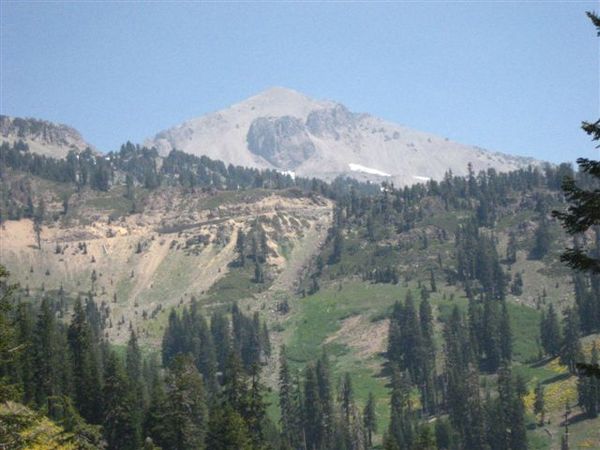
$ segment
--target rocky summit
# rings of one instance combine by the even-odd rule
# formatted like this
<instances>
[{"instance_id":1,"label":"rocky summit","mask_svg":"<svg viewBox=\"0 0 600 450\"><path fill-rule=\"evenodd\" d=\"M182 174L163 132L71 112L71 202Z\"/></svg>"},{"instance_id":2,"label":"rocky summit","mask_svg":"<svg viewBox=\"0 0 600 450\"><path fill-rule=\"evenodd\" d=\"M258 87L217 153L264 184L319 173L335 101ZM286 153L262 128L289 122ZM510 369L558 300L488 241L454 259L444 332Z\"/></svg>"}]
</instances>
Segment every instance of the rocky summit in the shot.
<instances>
[{"instance_id":1,"label":"rocky summit","mask_svg":"<svg viewBox=\"0 0 600 450\"><path fill-rule=\"evenodd\" d=\"M399 185L408 185L431 179L441 180L448 170L459 175L465 175L470 162L475 171L493 168L499 171L508 171L540 163L530 158L516 157L454 142L445 138L422 132L366 114L352 112L342 104L332 101L316 100L293 90L275 87L225 109L186 121L182 124L161 132L146 141L145 145L157 147L163 155L174 148L196 155L204 155L236 165L275 169L303 176L313 176L330 181L338 176L349 176L362 180L389 181Z\"/></svg>"}]
</instances>

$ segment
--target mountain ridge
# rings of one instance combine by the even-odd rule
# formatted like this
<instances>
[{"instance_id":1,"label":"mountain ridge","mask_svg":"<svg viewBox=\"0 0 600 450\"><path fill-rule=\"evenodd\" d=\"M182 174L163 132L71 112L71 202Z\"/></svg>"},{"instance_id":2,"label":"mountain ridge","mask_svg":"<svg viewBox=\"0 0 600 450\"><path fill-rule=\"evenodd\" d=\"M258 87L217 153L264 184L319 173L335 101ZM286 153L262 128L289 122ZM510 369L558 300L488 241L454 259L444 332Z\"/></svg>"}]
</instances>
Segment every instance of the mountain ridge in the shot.
<instances>
[{"instance_id":1,"label":"mountain ridge","mask_svg":"<svg viewBox=\"0 0 600 450\"><path fill-rule=\"evenodd\" d=\"M86 141L84 139L79 131L70 126L40 119L14 117L6 115L0 115L0 133L2 141L6 141L12 144L17 141L22 141L27 144L32 152L56 158L65 158L70 150L74 150L77 152L81 152L88 148L94 150L94 147Z\"/></svg>"},{"instance_id":2,"label":"mountain ridge","mask_svg":"<svg viewBox=\"0 0 600 450\"><path fill-rule=\"evenodd\" d=\"M470 164L475 173L492 168L501 172L544 164L536 159L489 151L476 146L462 144L428 133L419 131L364 113L353 112L341 103L330 100L317 100L290 89L275 86L229 107L191 119L160 132L145 141L144 145L156 148L161 156L165 156L174 149L198 156L204 155L227 164L262 169L272 169L287 174L330 181L339 176L349 176L360 181L391 182L399 186L410 185L432 179L441 181L448 171L458 175L466 175ZM42 120L0 116L2 140L11 143L21 140L27 144L32 152L63 159L71 149L80 152L88 148L94 149L75 128Z\"/></svg>"},{"instance_id":3,"label":"mountain ridge","mask_svg":"<svg viewBox=\"0 0 600 450\"><path fill-rule=\"evenodd\" d=\"M341 103L330 100L316 100L292 89L273 87L231 106L184 122L174 127L162 131L144 142L149 146L155 146L162 155L174 148L197 155L205 155L231 164L262 168L267 168L330 180L338 176L350 176L361 180L391 181L399 185L408 185L428 179L441 180L448 169L459 175L466 175L468 163L476 171L494 168L499 171L507 171L542 163L534 159L488 151L476 146L464 145L432 134L419 131L366 114L352 112Z\"/></svg>"}]
</instances>

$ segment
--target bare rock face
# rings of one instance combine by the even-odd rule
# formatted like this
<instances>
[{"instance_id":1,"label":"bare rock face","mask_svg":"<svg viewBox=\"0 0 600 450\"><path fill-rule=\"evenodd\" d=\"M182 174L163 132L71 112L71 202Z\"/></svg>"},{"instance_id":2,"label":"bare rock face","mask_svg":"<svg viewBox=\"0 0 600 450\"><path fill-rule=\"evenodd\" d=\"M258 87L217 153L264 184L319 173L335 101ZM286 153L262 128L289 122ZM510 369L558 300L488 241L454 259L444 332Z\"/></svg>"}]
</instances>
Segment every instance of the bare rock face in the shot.
<instances>
[{"instance_id":1,"label":"bare rock face","mask_svg":"<svg viewBox=\"0 0 600 450\"><path fill-rule=\"evenodd\" d=\"M87 147L92 148L83 138L79 132L73 128L68 126L37 119L12 117L0 115L0 132L2 141L6 141L10 143L20 140L28 144L30 151L52 157L59 158L64 158L72 150L79 152L84 151Z\"/></svg>"},{"instance_id":2,"label":"bare rock face","mask_svg":"<svg viewBox=\"0 0 600 450\"><path fill-rule=\"evenodd\" d=\"M309 132L315 136L322 137L332 137L336 140L340 138L340 132L347 132L356 128L355 115L350 112L345 106L338 104L331 108L316 110L311 112L308 116L306 122L306 126Z\"/></svg>"},{"instance_id":3,"label":"bare rock face","mask_svg":"<svg viewBox=\"0 0 600 450\"><path fill-rule=\"evenodd\" d=\"M309 136L303 123L300 119L289 116L284 116L279 118L268 118L262 117L255 119L251 124L247 136L248 149L253 153L264 158L276 167L287 170L292 170L296 168L315 153L316 149Z\"/></svg>"}]
</instances>

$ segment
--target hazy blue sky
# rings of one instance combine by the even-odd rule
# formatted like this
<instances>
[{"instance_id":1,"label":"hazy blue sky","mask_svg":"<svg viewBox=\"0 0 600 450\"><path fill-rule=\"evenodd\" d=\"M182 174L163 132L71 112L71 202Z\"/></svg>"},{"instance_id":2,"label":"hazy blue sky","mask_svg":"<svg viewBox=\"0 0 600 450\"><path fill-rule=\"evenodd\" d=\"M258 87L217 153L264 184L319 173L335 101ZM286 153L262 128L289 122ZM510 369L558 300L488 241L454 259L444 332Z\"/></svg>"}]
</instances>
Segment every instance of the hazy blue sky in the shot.
<instances>
[{"instance_id":1,"label":"hazy blue sky","mask_svg":"<svg viewBox=\"0 0 600 450\"><path fill-rule=\"evenodd\" d=\"M248 3L210 4L166 2L146 3L13 2L1 0L1 114L42 118L75 126L91 143L103 150L114 150L127 139L137 142L179 122L225 107L273 85L289 87L315 97L337 100L356 112L368 112L380 117L469 144L553 161L572 160L581 155L597 157L598 152L579 128L580 121L599 117L599 39L584 12L600 6L597 2L400 3Z\"/></svg>"}]
</instances>

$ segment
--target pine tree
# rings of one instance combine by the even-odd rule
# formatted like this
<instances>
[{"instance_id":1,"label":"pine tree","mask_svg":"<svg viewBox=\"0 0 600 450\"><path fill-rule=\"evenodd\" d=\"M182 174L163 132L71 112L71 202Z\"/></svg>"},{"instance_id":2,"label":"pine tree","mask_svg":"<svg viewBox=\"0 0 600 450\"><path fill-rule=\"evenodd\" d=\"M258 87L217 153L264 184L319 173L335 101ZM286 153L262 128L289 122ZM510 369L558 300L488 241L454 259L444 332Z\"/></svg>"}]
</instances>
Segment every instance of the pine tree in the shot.
<instances>
[{"instance_id":1,"label":"pine tree","mask_svg":"<svg viewBox=\"0 0 600 450\"><path fill-rule=\"evenodd\" d=\"M13 362L19 345L16 341L16 332L10 316L12 308L12 296L17 286L8 283L9 273L4 266L0 264L0 361L7 365ZM9 381L3 365L0 365L0 402L3 402L14 397L14 388ZM37 388L35 393L37 395Z\"/></svg>"},{"instance_id":2,"label":"pine tree","mask_svg":"<svg viewBox=\"0 0 600 450\"><path fill-rule=\"evenodd\" d=\"M287 359L285 345L280 350L279 381L279 392L280 422L282 433L282 440L289 448L297 448L300 444L300 431L296 426L298 417L300 413L299 406L295 401L294 394L294 388Z\"/></svg>"},{"instance_id":3,"label":"pine tree","mask_svg":"<svg viewBox=\"0 0 600 450\"><path fill-rule=\"evenodd\" d=\"M325 430L323 429L322 410L322 405L319 393L319 385L317 379L316 367L310 363L306 368L304 387L303 419L304 425L304 435L306 447L311 449L316 448L323 448L325 440Z\"/></svg>"},{"instance_id":4,"label":"pine tree","mask_svg":"<svg viewBox=\"0 0 600 450\"><path fill-rule=\"evenodd\" d=\"M562 340L558 317L551 303L546 314L542 314L542 318L540 322L540 334L542 347L545 353L551 356L557 356L561 350Z\"/></svg>"},{"instance_id":5,"label":"pine tree","mask_svg":"<svg viewBox=\"0 0 600 450\"><path fill-rule=\"evenodd\" d=\"M332 252L329 259L329 264L335 264L340 262L343 250L344 242L343 234L340 226L335 226L333 233L333 243Z\"/></svg>"},{"instance_id":6,"label":"pine tree","mask_svg":"<svg viewBox=\"0 0 600 450\"><path fill-rule=\"evenodd\" d=\"M334 415L333 396L331 383L329 360L325 350L317 362L316 368L316 372L319 396L321 416L320 417L321 422L320 427L322 431L322 445L326 446L330 446L334 431Z\"/></svg>"},{"instance_id":7,"label":"pine tree","mask_svg":"<svg viewBox=\"0 0 600 450\"><path fill-rule=\"evenodd\" d=\"M435 365L435 357L436 353L434 340L433 317L431 306L428 299L424 298L419 305L419 314L420 328L422 339L422 347L420 359L421 363L421 367L420 371L422 375L421 384L421 399L423 411L430 414L436 412L437 406L437 399L435 383L436 376Z\"/></svg>"},{"instance_id":8,"label":"pine tree","mask_svg":"<svg viewBox=\"0 0 600 450\"><path fill-rule=\"evenodd\" d=\"M244 231L240 229L237 236L236 243L236 250L238 253L238 261L240 266L244 267L245 265L246 258L245 251L245 236Z\"/></svg>"},{"instance_id":9,"label":"pine tree","mask_svg":"<svg viewBox=\"0 0 600 450\"><path fill-rule=\"evenodd\" d=\"M562 363L568 366L570 373L576 373L576 363L581 361L581 345L579 341L579 324L578 315L575 309L571 307L567 307L564 312L564 336L560 354L561 360Z\"/></svg>"},{"instance_id":10,"label":"pine tree","mask_svg":"<svg viewBox=\"0 0 600 450\"><path fill-rule=\"evenodd\" d=\"M171 433L169 448L178 449L203 449L208 420L203 383L202 378L196 368L192 358L188 355L178 355L172 361L166 379L166 392L168 413L166 419Z\"/></svg>"},{"instance_id":11,"label":"pine tree","mask_svg":"<svg viewBox=\"0 0 600 450\"><path fill-rule=\"evenodd\" d=\"M221 373L224 371L229 353L232 351L231 342L231 332L229 322L223 314L215 312L211 317L210 325L210 329L212 336L213 343L217 343L219 345L215 345L216 356L218 369Z\"/></svg>"},{"instance_id":12,"label":"pine tree","mask_svg":"<svg viewBox=\"0 0 600 450\"><path fill-rule=\"evenodd\" d=\"M447 419L442 418L438 418L435 423L435 432L436 444L439 450L448 450L456 448L455 441L455 433L450 423Z\"/></svg>"},{"instance_id":13,"label":"pine tree","mask_svg":"<svg viewBox=\"0 0 600 450\"><path fill-rule=\"evenodd\" d=\"M260 284L264 283L264 270L262 265L259 261L255 261L254 278L254 282Z\"/></svg>"},{"instance_id":14,"label":"pine tree","mask_svg":"<svg viewBox=\"0 0 600 450\"><path fill-rule=\"evenodd\" d=\"M433 269L430 269L430 286L431 292L436 292L437 290L437 289L434 272Z\"/></svg>"},{"instance_id":15,"label":"pine tree","mask_svg":"<svg viewBox=\"0 0 600 450\"><path fill-rule=\"evenodd\" d=\"M577 185L573 177L565 177L562 186L566 199L571 203L566 212L553 211L553 215L559 219L569 234L574 235L585 232L593 226L597 230L600 223L600 192L597 188L587 190ZM561 260L574 269L593 273L597 275L600 274L600 254L591 254L580 248L570 248L561 255ZM577 161L580 173L584 174L597 182L600 178L600 162L580 157ZM600 119L593 122L582 122L582 129L591 137L592 141L600 141ZM600 19L597 14L587 11L587 15L596 28L598 36L600 36Z\"/></svg>"},{"instance_id":16,"label":"pine tree","mask_svg":"<svg viewBox=\"0 0 600 450\"><path fill-rule=\"evenodd\" d=\"M504 363L509 363L512 359L512 334L510 322L510 318L507 305L506 300L501 300L501 311L499 328L500 340L500 352L501 358Z\"/></svg>"},{"instance_id":17,"label":"pine tree","mask_svg":"<svg viewBox=\"0 0 600 450\"><path fill-rule=\"evenodd\" d=\"M125 369L129 385L129 389L133 394L133 414L132 418L136 432L136 436L141 436L142 421L144 412L147 406L147 398L142 371L142 357L135 332L131 330L129 339L127 345L126 352Z\"/></svg>"},{"instance_id":18,"label":"pine tree","mask_svg":"<svg viewBox=\"0 0 600 450\"><path fill-rule=\"evenodd\" d=\"M135 399L122 366L115 354L111 352L108 357L105 369L103 394L104 402L103 427L106 440L109 448L117 450L136 450L140 447L141 439L135 408Z\"/></svg>"},{"instance_id":19,"label":"pine tree","mask_svg":"<svg viewBox=\"0 0 600 450\"><path fill-rule=\"evenodd\" d=\"M340 390L340 403L344 421L345 426L348 427L350 426L350 419L354 405L354 396L350 374L346 373L342 379Z\"/></svg>"},{"instance_id":20,"label":"pine tree","mask_svg":"<svg viewBox=\"0 0 600 450\"><path fill-rule=\"evenodd\" d=\"M102 400L99 389L100 383L100 370L97 350L91 328L79 298L75 303L73 317L68 330L68 339L73 376L74 394L75 405L85 419L92 423L99 423L102 406Z\"/></svg>"},{"instance_id":21,"label":"pine tree","mask_svg":"<svg viewBox=\"0 0 600 450\"><path fill-rule=\"evenodd\" d=\"M183 327L180 319L175 310L173 308L169 314L167 326L163 335L162 344L162 358L163 366L168 366L172 358L174 357L183 350L181 345L183 334Z\"/></svg>"},{"instance_id":22,"label":"pine tree","mask_svg":"<svg viewBox=\"0 0 600 450\"><path fill-rule=\"evenodd\" d=\"M592 376L586 376L582 374L578 376L578 390L579 404L589 418L595 418L598 416L600 409L600 378ZM597 367L599 359L598 350L594 341L592 349L590 365Z\"/></svg>"},{"instance_id":23,"label":"pine tree","mask_svg":"<svg viewBox=\"0 0 600 450\"><path fill-rule=\"evenodd\" d=\"M372 446L372 438L373 434L377 432L377 419L375 407L375 400L372 392L369 392L368 399L363 412L363 419L366 436L367 449L370 449Z\"/></svg>"},{"instance_id":24,"label":"pine tree","mask_svg":"<svg viewBox=\"0 0 600 450\"><path fill-rule=\"evenodd\" d=\"M507 448L517 450L527 450L527 443L525 423L525 410L522 397L526 392L523 382L519 380L514 380L509 366L504 366L499 370L498 383L498 390L499 414L496 416L494 426L500 431L496 434L501 436L501 441L507 445Z\"/></svg>"},{"instance_id":25,"label":"pine tree","mask_svg":"<svg viewBox=\"0 0 600 450\"><path fill-rule=\"evenodd\" d=\"M51 403L51 398L59 394L59 389L62 384L60 380L60 374L58 370L57 357L58 352L57 341L57 327L54 314L51 307L49 298L43 298L35 328L32 352L33 353L35 372L34 371L35 397L35 403L40 408L46 408L50 414L52 410Z\"/></svg>"},{"instance_id":26,"label":"pine tree","mask_svg":"<svg viewBox=\"0 0 600 450\"><path fill-rule=\"evenodd\" d=\"M260 339L260 346L265 357L268 358L271 356L271 346L269 330L268 331L267 323L263 322L261 330Z\"/></svg>"},{"instance_id":27,"label":"pine tree","mask_svg":"<svg viewBox=\"0 0 600 450\"><path fill-rule=\"evenodd\" d=\"M537 229L534 236L534 244L529 254L530 259L540 260L550 251L552 240L548 221L544 218L545 217L541 218Z\"/></svg>"},{"instance_id":28,"label":"pine tree","mask_svg":"<svg viewBox=\"0 0 600 450\"><path fill-rule=\"evenodd\" d=\"M33 226L34 232L36 236L36 239L38 250L41 250L41 236L42 226L44 218L45 212L45 203L43 199L44 198L40 198L38 205L33 216Z\"/></svg>"},{"instance_id":29,"label":"pine tree","mask_svg":"<svg viewBox=\"0 0 600 450\"><path fill-rule=\"evenodd\" d=\"M248 396L247 383L242 364L237 353L232 351L228 357L228 361L223 374L223 388L221 394L223 401L229 405L243 417L247 408Z\"/></svg>"},{"instance_id":30,"label":"pine tree","mask_svg":"<svg viewBox=\"0 0 600 450\"><path fill-rule=\"evenodd\" d=\"M410 383L409 378L406 373L403 373L395 366L392 371L392 377L391 384L392 388L391 401L389 437L390 445L400 449L412 447L415 438L414 421L410 399Z\"/></svg>"},{"instance_id":31,"label":"pine tree","mask_svg":"<svg viewBox=\"0 0 600 450\"><path fill-rule=\"evenodd\" d=\"M206 448L212 450L254 450L245 421L239 413L228 404L220 405L215 404L211 409L206 440Z\"/></svg>"},{"instance_id":32,"label":"pine tree","mask_svg":"<svg viewBox=\"0 0 600 450\"><path fill-rule=\"evenodd\" d=\"M266 389L260 380L260 369L259 365L255 363L251 368L250 379L250 385L248 393L247 405L245 413L243 416L246 422L254 448L262 448L266 445L265 434L265 427L267 419L267 415L266 410L268 405L264 399Z\"/></svg>"},{"instance_id":33,"label":"pine tree","mask_svg":"<svg viewBox=\"0 0 600 450\"><path fill-rule=\"evenodd\" d=\"M22 403L29 404L34 401L36 388L34 379L35 367L35 363L31 349L32 344L34 340L34 326L31 308L31 305L26 303L19 303L17 307L17 315L15 327L15 337L20 346L23 346L23 350L15 352L13 357L16 363L16 378L19 382L22 393ZM8 362L4 357L1 361ZM0 368L0 374L3 372Z\"/></svg>"},{"instance_id":34,"label":"pine tree","mask_svg":"<svg viewBox=\"0 0 600 450\"><path fill-rule=\"evenodd\" d=\"M166 389L162 380L157 371L152 375L150 394L150 401L148 409L146 412L144 423L144 435L148 437L161 448L168 449L172 438L170 424L168 419L170 412Z\"/></svg>"},{"instance_id":35,"label":"pine tree","mask_svg":"<svg viewBox=\"0 0 600 450\"><path fill-rule=\"evenodd\" d=\"M509 235L509 240L507 246L506 255L506 259L509 264L513 264L516 262L517 248L517 244L516 235L513 231Z\"/></svg>"}]
</instances>

